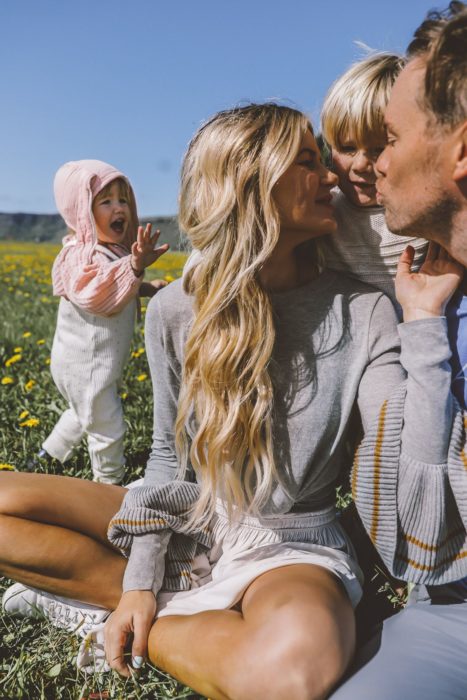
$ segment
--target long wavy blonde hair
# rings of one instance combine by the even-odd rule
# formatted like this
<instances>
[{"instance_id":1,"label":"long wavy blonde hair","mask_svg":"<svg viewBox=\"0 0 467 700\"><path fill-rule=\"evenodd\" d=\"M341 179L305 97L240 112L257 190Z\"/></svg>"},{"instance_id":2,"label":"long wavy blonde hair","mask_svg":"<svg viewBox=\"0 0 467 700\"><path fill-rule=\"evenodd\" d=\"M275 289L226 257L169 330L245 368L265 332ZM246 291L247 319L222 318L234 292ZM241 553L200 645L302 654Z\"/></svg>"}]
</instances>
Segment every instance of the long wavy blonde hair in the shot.
<instances>
[{"instance_id":1,"label":"long wavy blonde hair","mask_svg":"<svg viewBox=\"0 0 467 700\"><path fill-rule=\"evenodd\" d=\"M183 163L179 215L179 223L194 247L201 252L199 263L185 276L185 290L194 296L195 316L185 347L184 365L176 424L176 444L182 470L191 462L201 486L201 493L190 522L200 527L207 523L214 510L217 496L226 503L230 517L245 511L258 513L270 494L275 480L279 478L274 460L272 440L273 389L268 368L275 340L273 317L269 296L259 283L258 272L274 250L279 237L280 223L272 193L274 185L296 157L303 136L311 126L303 114L289 107L269 103L236 108L218 113L200 129L191 142ZM195 420L195 433L190 445L185 427L193 415Z\"/></svg>"}]
</instances>

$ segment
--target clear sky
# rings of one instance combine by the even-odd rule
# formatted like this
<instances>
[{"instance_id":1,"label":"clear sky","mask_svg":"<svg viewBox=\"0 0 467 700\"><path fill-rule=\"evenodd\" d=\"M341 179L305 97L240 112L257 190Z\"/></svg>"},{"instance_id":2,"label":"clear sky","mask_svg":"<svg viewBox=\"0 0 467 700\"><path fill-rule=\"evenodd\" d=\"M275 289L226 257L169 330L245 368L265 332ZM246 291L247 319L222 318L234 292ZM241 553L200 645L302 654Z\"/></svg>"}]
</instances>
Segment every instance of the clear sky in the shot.
<instances>
[{"instance_id":1,"label":"clear sky","mask_svg":"<svg viewBox=\"0 0 467 700\"><path fill-rule=\"evenodd\" d=\"M0 139L0 212L55 212L51 183L56 169L67 160L97 158L114 164L130 178L136 193L140 215L163 215L176 213L179 167L187 142L202 121L217 111L244 101L259 101L273 98L285 100L310 114L316 125L321 103L329 84L363 53L354 42L360 41L375 49L404 52L413 32L429 9L440 4L426 0L11 0L0 0L0 91L2 107Z\"/></svg>"}]
</instances>

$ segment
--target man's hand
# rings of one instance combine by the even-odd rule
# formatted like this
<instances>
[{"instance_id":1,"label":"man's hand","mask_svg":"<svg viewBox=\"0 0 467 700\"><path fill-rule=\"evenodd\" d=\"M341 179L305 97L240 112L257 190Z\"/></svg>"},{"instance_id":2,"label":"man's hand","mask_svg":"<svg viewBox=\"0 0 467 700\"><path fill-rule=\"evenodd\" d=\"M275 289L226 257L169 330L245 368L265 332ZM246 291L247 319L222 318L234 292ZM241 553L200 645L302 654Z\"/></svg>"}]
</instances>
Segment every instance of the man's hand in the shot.
<instances>
[{"instance_id":1,"label":"man's hand","mask_svg":"<svg viewBox=\"0 0 467 700\"><path fill-rule=\"evenodd\" d=\"M144 269L152 264L169 249L168 243L158 247L154 247L160 235L160 231L156 230L153 234L151 224L147 224L145 228L138 226L137 239L133 244L131 251L131 265L136 275L140 276L144 271Z\"/></svg>"},{"instance_id":2,"label":"man's hand","mask_svg":"<svg viewBox=\"0 0 467 700\"><path fill-rule=\"evenodd\" d=\"M149 633L155 618L156 608L156 602L154 594L150 591L129 591L123 594L116 609L109 618L105 626L104 632L106 659L111 668L117 671L123 676L128 677L141 668L147 655L147 646ZM131 665L124 657L125 648L132 636L131 657Z\"/></svg>"},{"instance_id":3,"label":"man's hand","mask_svg":"<svg viewBox=\"0 0 467 700\"><path fill-rule=\"evenodd\" d=\"M425 261L418 272L410 272L414 257L414 250L412 246L408 246L400 257L395 281L396 297L402 307L404 322L444 315L446 305L464 277L464 267L458 263L442 248L438 244L430 242Z\"/></svg>"}]
</instances>

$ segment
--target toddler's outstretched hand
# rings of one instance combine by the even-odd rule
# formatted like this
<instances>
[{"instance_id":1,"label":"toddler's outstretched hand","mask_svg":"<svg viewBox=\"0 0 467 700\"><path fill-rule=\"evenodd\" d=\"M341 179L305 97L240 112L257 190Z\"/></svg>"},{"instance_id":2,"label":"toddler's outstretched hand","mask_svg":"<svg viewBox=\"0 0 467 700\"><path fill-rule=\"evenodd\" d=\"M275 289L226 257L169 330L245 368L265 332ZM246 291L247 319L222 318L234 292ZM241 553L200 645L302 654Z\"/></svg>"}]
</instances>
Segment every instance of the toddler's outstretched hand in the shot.
<instances>
[{"instance_id":1,"label":"toddler's outstretched hand","mask_svg":"<svg viewBox=\"0 0 467 700\"><path fill-rule=\"evenodd\" d=\"M457 262L442 248L438 244L431 242L429 246L425 261L418 272L410 272L414 257L414 249L409 245L400 256L395 284L397 299L403 308L404 322L443 315L446 305L463 278L464 270L463 266Z\"/></svg>"},{"instance_id":2,"label":"toddler's outstretched hand","mask_svg":"<svg viewBox=\"0 0 467 700\"><path fill-rule=\"evenodd\" d=\"M133 269L138 276L144 272L144 269L152 264L169 249L169 244L163 244L162 246L154 247L160 235L159 229L152 233L152 224L146 224L146 227L138 226L137 240L133 243L131 251L131 265Z\"/></svg>"}]
</instances>

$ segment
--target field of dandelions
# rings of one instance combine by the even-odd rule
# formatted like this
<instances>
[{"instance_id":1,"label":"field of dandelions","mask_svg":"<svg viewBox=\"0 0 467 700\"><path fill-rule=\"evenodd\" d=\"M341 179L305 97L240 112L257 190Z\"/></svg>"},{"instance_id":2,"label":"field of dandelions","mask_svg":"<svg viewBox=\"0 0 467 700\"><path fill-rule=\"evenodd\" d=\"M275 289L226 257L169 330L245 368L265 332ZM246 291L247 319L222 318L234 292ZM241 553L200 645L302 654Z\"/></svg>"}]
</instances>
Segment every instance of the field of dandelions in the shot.
<instances>
[{"instance_id":1,"label":"field of dandelions","mask_svg":"<svg viewBox=\"0 0 467 700\"><path fill-rule=\"evenodd\" d=\"M36 452L66 406L51 378L49 364L58 300L52 296L50 273L52 262L59 249L58 245L11 242L0 242L0 313L2 328L0 339L0 470L28 471L28 462ZM0 699L37 700L44 698L52 700L154 699L197 698L188 688L184 688L167 676L147 667L137 680L125 681L112 672L86 677L74 664L80 640L51 626L47 621L39 622L11 617L0 612ZM121 394L128 428L126 437L127 481L142 476L151 442L152 422L152 392L144 345L144 316L147 300L142 299L142 319L135 331L131 356L124 373ZM149 269L147 279L158 277L171 281L180 276L186 255L170 251ZM60 473L91 479L89 460L84 442ZM10 582L0 578L0 595Z\"/></svg>"}]
</instances>

